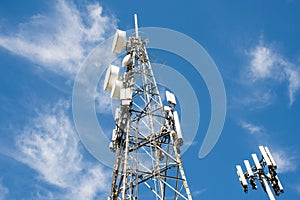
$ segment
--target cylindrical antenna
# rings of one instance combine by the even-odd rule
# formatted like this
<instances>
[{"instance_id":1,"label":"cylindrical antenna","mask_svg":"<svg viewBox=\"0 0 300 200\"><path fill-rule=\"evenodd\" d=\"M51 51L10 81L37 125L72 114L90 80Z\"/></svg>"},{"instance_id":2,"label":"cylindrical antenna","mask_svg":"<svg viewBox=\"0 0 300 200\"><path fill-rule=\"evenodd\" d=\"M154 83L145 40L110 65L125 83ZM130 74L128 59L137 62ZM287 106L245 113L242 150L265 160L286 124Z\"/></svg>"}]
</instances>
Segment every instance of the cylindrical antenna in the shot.
<instances>
[{"instance_id":1,"label":"cylindrical antenna","mask_svg":"<svg viewBox=\"0 0 300 200\"><path fill-rule=\"evenodd\" d=\"M138 35L138 23L137 14L134 14L135 28L135 30L136 38L140 37Z\"/></svg>"}]
</instances>

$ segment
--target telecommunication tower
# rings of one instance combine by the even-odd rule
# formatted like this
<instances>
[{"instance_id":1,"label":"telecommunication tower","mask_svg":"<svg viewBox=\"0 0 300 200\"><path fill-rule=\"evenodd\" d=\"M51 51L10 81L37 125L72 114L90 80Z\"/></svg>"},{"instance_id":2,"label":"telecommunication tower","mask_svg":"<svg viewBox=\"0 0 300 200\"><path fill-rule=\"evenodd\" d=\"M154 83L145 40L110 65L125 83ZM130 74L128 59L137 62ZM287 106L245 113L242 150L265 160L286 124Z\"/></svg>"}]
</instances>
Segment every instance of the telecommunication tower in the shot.
<instances>
[{"instance_id":1,"label":"telecommunication tower","mask_svg":"<svg viewBox=\"0 0 300 200\"><path fill-rule=\"evenodd\" d=\"M176 105L176 98L171 92L167 91L166 94L167 105L163 105L151 66L146 47L146 41L139 37L137 15L134 15L135 27L135 35L131 36L127 39L125 31L117 30L113 42L112 51L120 54L125 46L126 54L122 62L123 69L111 64L107 70L104 82L104 90L111 91L111 97L120 100L120 107L115 110L114 118L116 126L112 132L112 138L110 144L110 148L116 155L114 164L111 188L111 193L107 200L126 200L149 199L163 200L168 199L181 200L179 199L192 200L191 194L182 164L180 152L180 147L183 143L183 140L178 113L175 109Z\"/></svg>"},{"instance_id":2,"label":"telecommunication tower","mask_svg":"<svg viewBox=\"0 0 300 200\"><path fill-rule=\"evenodd\" d=\"M247 172L243 173L242 167L240 165L236 165L237 173L241 184L245 193L248 192L248 183L247 181L248 179L251 185L254 190L258 189L258 187L255 181L258 180L261 184L264 190L267 194L270 200L275 200L275 198L270 188L270 185L277 196L284 192L283 186L282 185L277 175L276 168L277 170L277 165L272 155L268 148L268 147L263 146L259 146L260 151L262 156L263 157L259 160L256 154L251 155L255 164L252 168L248 160L244 160L244 162ZM265 169L265 168L267 168L267 174Z\"/></svg>"}]
</instances>

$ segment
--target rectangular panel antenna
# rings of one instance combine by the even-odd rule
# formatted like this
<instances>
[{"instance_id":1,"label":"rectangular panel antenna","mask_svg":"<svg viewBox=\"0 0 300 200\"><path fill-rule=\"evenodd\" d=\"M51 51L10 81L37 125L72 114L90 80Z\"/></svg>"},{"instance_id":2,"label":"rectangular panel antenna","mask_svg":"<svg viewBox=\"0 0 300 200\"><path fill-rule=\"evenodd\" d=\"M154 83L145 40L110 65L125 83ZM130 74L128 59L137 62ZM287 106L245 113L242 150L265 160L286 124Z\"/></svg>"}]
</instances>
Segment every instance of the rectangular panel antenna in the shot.
<instances>
[{"instance_id":1,"label":"rectangular panel antenna","mask_svg":"<svg viewBox=\"0 0 300 200\"><path fill-rule=\"evenodd\" d=\"M251 156L252 156L254 162L257 169L258 170L260 170L258 171L262 170L262 167L256 154L252 154Z\"/></svg>"},{"instance_id":2,"label":"rectangular panel antenna","mask_svg":"<svg viewBox=\"0 0 300 200\"><path fill-rule=\"evenodd\" d=\"M239 179L243 187L245 193L246 192L248 191L248 184L246 180L241 166L240 165L236 165L237 173L237 174L239 177Z\"/></svg>"},{"instance_id":3,"label":"rectangular panel antenna","mask_svg":"<svg viewBox=\"0 0 300 200\"><path fill-rule=\"evenodd\" d=\"M267 154L270 159L270 160L272 163L274 168L277 169L277 165L275 161L268 148L269 147L264 147Z\"/></svg>"},{"instance_id":4,"label":"rectangular panel antenna","mask_svg":"<svg viewBox=\"0 0 300 200\"><path fill-rule=\"evenodd\" d=\"M132 99L132 92L130 87L126 88L121 88L120 91L120 98L122 106L129 106Z\"/></svg>"},{"instance_id":5,"label":"rectangular panel antenna","mask_svg":"<svg viewBox=\"0 0 300 200\"><path fill-rule=\"evenodd\" d=\"M115 122L118 122L120 117L120 108L116 108L115 111L115 117L114 118Z\"/></svg>"},{"instance_id":6,"label":"rectangular panel antenna","mask_svg":"<svg viewBox=\"0 0 300 200\"><path fill-rule=\"evenodd\" d=\"M259 146L260 151L266 163L267 163L268 167L272 167L273 164L272 163L270 159L269 158L269 157L266 152L264 147L263 146Z\"/></svg>"},{"instance_id":7,"label":"rectangular panel antenna","mask_svg":"<svg viewBox=\"0 0 300 200\"><path fill-rule=\"evenodd\" d=\"M181 146L183 145L183 139L181 129L180 123L177 111L174 111L173 116L174 114L174 119L175 127L177 135L177 137L178 145Z\"/></svg>"},{"instance_id":8,"label":"rectangular panel antenna","mask_svg":"<svg viewBox=\"0 0 300 200\"><path fill-rule=\"evenodd\" d=\"M253 173L252 169L248 160L244 160L244 163L246 167L249 177L252 177L250 178L254 177L254 173Z\"/></svg>"},{"instance_id":9,"label":"rectangular panel antenna","mask_svg":"<svg viewBox=\"0 0 300 200\"><path fill-rule=\"evenodd\" d=\"M168 103L174 105L175 107L176 103L176 99L174 94L168 91L166 91L166 98Z\"/></svg>"},{"instance_id":10,"label":"rectangular panel antenna","mask_svg":"<svg viewBox=\"0 0 300 200\"><path fill-rule=\"evenodd\" d=\"M112 132L112 140L113 142L116 141L117 137L117 130L115 127Z\"/></svg>"},{"instance_id":11,"label":"rectangular panel antenna","mask_svg":"<svg viewBox=\"0 0 300 200\"><path fill-rule=\"evenodd\" d=\"M281 193L284 193L284 189L277 175L276 174L277 183Z\"/></svg>"}]
</instances>

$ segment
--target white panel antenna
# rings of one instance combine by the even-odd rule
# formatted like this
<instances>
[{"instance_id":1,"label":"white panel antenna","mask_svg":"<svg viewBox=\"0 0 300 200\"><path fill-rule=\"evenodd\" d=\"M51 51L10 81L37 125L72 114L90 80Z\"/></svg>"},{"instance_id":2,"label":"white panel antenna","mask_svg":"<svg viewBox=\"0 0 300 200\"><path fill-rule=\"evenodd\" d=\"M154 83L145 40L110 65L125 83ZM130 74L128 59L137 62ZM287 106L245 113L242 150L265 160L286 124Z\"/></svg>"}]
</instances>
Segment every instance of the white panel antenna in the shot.
<instances>
[{"instance_id":1,"label":"white panel antenna","mask_svg":"<svg viewBox=\"0 0 300 200\"><path fill-rule=\"evenodd\" d=\"M111 93L111 98L116 98L116 99L120 98L120 91L122 87L123 89L123 82L118 80L116 80L112 88Z\"/></svg>"},{"instance_id":2,"label":"white panel antenna","mask_svg":"<svg viewBox=\"0 0 300 200\"><path fill-rule=\"evenodd\" d=\"M281 193L284 193L284 189L277 175L276 176L276 180L278 184L279 189Z\"/></svg>"},{"instance_id":3,"label":"white panel antenna","mask_svg":"<svg viewBox=\"0 0 300 200\"><path fill-rule=\"evenodd\" d=\"M112 141L115 142L117 138L117 129L115 129L117 128L113 129L112 134Z\"/></svg>"},{"instance_id":4,"label":"white panel antenna","mask_svg":"<svg viewBox=\"0 0 300 200\"><path fill-rule=\"evenodd\" d=\"M113 152L115 152L116 148L116 143L117 137L118 131L117 133L117 128L115 128L114 130L113 128L112 135L112 139L109 145L110 150Z\"/></svg>"},{"instance_id":5,"label":"white panel antenna","mask_svg":"<svg viewBox=\"0 0 300 200\"><path fill-rule=\"evenodd\" d=\"M174 94L168 91L166 91L166 98L168 103L174 105L175 107L176 103L176 99Z\"/></svg>"},{"instance_id":6,"label":"white panel antenna","mask_svg":"<svg viewBox=\"0 0 300 200\"><path fill-rule=\"evenodd\" d=\"M116 123L117 121L118 123L120 116L120 108L116 108L115 111L114 119Z\"/></svg>"},{"instance_id":7,"label":"white panel antenna","mask_svg":"<svg viewBox=\"0 0 300 200\"><path fill-rule=\"evenodd\" d=\"M120 93L120 98L122 107L123 106L129 106L131 102L132 98L132 93L131 88L121 88Z\"/></svg>"},{"instance_id":8,"label":"white panel antenna","mask_svg":"<svg viewBox=\"0 0 300 200\"><path fill-rule=\"evenodd\" d=\"M272 164L275 169L277 168L277 165L275 161L268 148L269 147L264 147L267 154Z\"/></svg>"},{"instance_id":9,"label":"white panel antenna","mask_svg":"<svg viewBox=\"0 0 300 200\"><path fill-rule=\"evenodd\" d=\"M113 152L115 152L115 150L113 142L110 142L109 145L110 150Z\"/></svg>"},{"instance_id":10,"label":"white panel antenna","mask_svg":"<svg viewBox=\"0 0 300 200\"><path fill-rule=\"evenodd\" d=\"M111 64L108 68L105 76L103 87L104 90L112 90L112 88L115 83L115 82L119 77L120 68L116 66Z\"/></svg>"},{"instance_id":11,"label":"white panel antenna","mask_svg":"<svg viewBox=\"0 0 300 200\"><path fill-rule=\"evenodd\" d=\"M169 106L164 106L163 109L165 112L169 112L173 109Z\"/></svg>"},{"instance_id":12,"label":"white panel antenna","mask_svg":"<svg viewBox=\"0 0 300 200\"><path fill-rule=\"evenodd\" d=\"M269 157L266 152L264 147L263 146L259 146L260 151L262 155L268 166L268 167L272 167L272 163L270 159L269 158Z\"/></svg>"},{"instance_id":13,"label":"white panel antenna","mask_svg":"<svg viewBox=\"0 0 300 200\"><path fill-rule=\"evenodd\" d=\"M262 167L260 163L256 154L253 154L251 155L255 164L257 170L260 170L258 171L262 170Z\"/></svg>"},{"instance_id":14,"label":"white panel antenna","mask_svg":"<svg viewBox=\"0 0 300 200\"><path fill-rule=\"evenodd\" d=\"M183 139L181 129L179 118L177 111L175 111L173 112L175 127L177 135L177 141L179 146L182 146L183 144Z\"/></svg>"},{"instance_id":15,"label":"white panel antenna","mask_svg":"<svg viewBox=\"0 0 300 200\"><path fill-rule=\"evenodd\" d=\"M132 58L131 54L128 54L123 58L122 63L123 68L124 67L129 66L133 64L134 64L134 60Z\"/></svg>"},{"instance_id":16,"label":"white panel antenna","mask_svg":"<svg viewBox=\"0 0 300 200\"><path fill-rule=\"evenodd\" d=\"M244 160L244 163L246 167L247 171L249 177L253 178L254 176L254 174L251 168L250 164L248 160Z\"/></svg>"},{"instance_id":17,"label":"white panel antenna","mask_svg":"<svg viewBox=\"0 0 300 200\"><path fill-rule=\"evenodd\" d=\"M113 41L112 47L112 51L116 53L121 53L126 44L126 32L118 29L115 34Z\"/></svg>"},{"instance_id":18,"label":"white panel antenna","mask_svg":"<svg viewBox=\"0 0 300 200\"><path fill-rule=\"evenodd\" d=\"M241 184L242 184L244 191L247 192L248 190L248 184L246 180L241 166L240 165L236 165L237 173L238 176Z\"/></svg>"}]
</instances>

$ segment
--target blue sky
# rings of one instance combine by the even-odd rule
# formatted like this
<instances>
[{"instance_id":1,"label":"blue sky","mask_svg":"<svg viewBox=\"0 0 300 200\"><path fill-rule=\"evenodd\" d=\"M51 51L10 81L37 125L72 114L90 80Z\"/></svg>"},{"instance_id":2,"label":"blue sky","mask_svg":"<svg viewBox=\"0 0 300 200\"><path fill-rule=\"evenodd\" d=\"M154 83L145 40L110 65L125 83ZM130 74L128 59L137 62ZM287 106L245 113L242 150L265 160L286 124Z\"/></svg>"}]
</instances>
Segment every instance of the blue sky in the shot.
<instances>
[{"instance_id":1,"label":"blue sky","mask_svg":"<svg viewBox=\"0 0 300 200\"><path fill-rule=\"evenodd\" d=\"M299 155L300 151L299 121L300 117L300 42L299 38L300 2L293 0L263 1L206 1L179 2L169 1L97 1L75 0L47 1L29 0L20 2L16 0L2 0L0 4L0 138L0 199L105 199L110 190L111 169L101 164L88 152L79 139L72 114L72 90L76 74L90 51L113 34L117 27L124 30L133 29L133 14L138 12L140 27L162 27L172 29L188 35L204 47L217 65L224 82L227 98L227 114L222 134L217 144L208 156L202 159L198 159L198 153L209 124L210 112L209 94L201 77L195 76L191 67L179 68L171 55L165 52L152 50L152 53L158 56L185 76L197 93L201 114L201 119L195 140L183 156L184 166L193 198L210 200L217 199L268 199L262 189L244 194L236 176L235 165L251 158L251 153L258 152L258 145L265 145L269 147L278 164L279 175L286 192L277 199L299 199L300 195ZM105 130L111 130L110 99L98 92L95 96L95 103L98 114L99 123L107 124ZM180 64L186 63L178 60Z\"/></svg>"}]
</instances>

